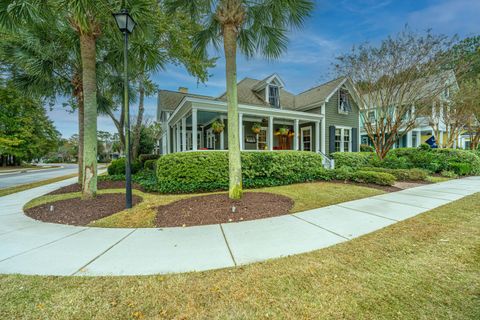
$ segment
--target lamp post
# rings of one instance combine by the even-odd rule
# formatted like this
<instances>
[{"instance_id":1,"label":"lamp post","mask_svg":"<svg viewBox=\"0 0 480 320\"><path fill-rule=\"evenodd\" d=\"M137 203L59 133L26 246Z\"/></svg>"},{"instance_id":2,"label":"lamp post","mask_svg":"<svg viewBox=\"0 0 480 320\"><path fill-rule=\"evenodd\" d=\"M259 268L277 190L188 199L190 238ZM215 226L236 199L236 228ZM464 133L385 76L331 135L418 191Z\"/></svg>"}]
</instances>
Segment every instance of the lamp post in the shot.
<instances>
[{"instance_id":1,"label":"lamp post","mask_svg":"<svg viewBox=\"0 0 480 320\"><path fill-rule=\"evenodd\" d=\"M133 30L136 24L132 17L129 14L127 9L123 9L118 13L114 13L113 15L119 29L124 35L124 105L125 127L125 139L126 161L126 169L125 173L126 181L126 207L127 209L132 207L132 198L131 175L131 157L130 134L129 100L128 93L128 36Z\"/></svg>"}]
</instances>

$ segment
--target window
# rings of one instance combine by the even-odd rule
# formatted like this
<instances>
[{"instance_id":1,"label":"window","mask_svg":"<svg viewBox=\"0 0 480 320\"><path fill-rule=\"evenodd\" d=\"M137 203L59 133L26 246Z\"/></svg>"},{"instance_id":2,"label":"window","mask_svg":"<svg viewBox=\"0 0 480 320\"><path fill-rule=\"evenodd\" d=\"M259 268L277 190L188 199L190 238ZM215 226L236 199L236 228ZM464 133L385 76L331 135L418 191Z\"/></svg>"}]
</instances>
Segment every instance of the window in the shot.
<instances>
[{"instance_id":1,"label":"window","mask_svg":"<svg viewBox=\"0 0 480 320\"><path fill-rule=\"evenodd\" d=\"M301 130L301 150L304 151L311 151L311 137L312 127L310 126L308 127L302 127Z\"/></svg>"},{"instance_id":2,"label":"window","mask_svg":"<svg viewBox=\"0 0 480 320\"><path fill-rule=\"evenodd\" d=\"M276 108L280 108L279 89L278 87L273 85L269 85L268 87L269 97L269 102L272 107Z\"/></svg>"},{"instance_id":3,"label":"window","mask_svg":"<svg viewBox=\"0 0 480 320\"><path fill-rule=\"evenodd\" d=\"M350 152L351 150L351 129L349 128L336 128L335 131L335 152Z\"/></svg>"},{"instance_id":4,"label":"window","mask_svg":"<svg viewBox=\"0 0 480 320\"><path fill-rule=\"evenodd\" d=\"M352 111L352 108L350 103L348 91L344 89L340 89L339 92L339 101L338 112L343 114L347 114Z\"/></svg>"},{"instance_id":5,"label":"window","mask_svg":"<svg viewBox=\"0 0 480 320\"><path fill-rule=\"evenodd\" d=\"M371 122L371 124L375 123L375 111L369 111L367 115L367 118L370 124Z\"/></svg>"}]
</instances>

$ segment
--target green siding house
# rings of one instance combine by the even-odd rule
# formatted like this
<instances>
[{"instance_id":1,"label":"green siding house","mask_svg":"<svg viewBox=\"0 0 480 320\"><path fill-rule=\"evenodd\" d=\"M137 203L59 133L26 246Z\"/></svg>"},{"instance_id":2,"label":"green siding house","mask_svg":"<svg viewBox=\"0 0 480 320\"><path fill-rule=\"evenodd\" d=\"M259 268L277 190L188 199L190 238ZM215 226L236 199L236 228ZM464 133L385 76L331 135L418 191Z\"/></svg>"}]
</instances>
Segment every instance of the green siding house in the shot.
<instances>
[{"instance_id":1,"label":"green siding house","mask_svg":"<svg viewBox=\"0 0 480 320\"><path fill-rule=\"evenodd\" d=\"M239 119L240 123L239 134L241 149L254 151L267 150L299 150L317 152L323 154L327 165L330 160L329 155L333 152L356 152L359 148L359 113L355 90L352 83L348 78L342 77L317 86L295 95L286 90L284 82L276 73L262 80L244 78L238 84ZM227 129L227 109L225 93L218 97L206 96L189 93L185 87L177 91L159 90L158 97L157 121L162 123L165 130L159 142L159 152L163 154L175 152L182 152L202 150L228 150ZM213 123L224 123L224 130L215 130Z\"/></svg>"}]
</instances>

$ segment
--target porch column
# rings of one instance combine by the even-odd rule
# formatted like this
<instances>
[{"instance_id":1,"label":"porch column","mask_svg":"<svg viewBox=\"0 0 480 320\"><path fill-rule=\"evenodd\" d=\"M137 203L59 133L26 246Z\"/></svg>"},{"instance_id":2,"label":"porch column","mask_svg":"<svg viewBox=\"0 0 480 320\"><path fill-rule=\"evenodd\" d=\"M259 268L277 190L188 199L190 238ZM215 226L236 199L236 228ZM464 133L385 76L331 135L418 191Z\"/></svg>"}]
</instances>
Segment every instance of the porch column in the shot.
<instances>
[{"instance_id":1,"label":"porch column","mask_svg":"<svg viewBox=\"0 0 480 320\"><path fill-rule=\"evenodd\" d=\"M299 150L299 121L300 120L296 119L294 121L294 149L295 151Z\"/></svg>"},{"instance_id":2,"label":"porch column","mask_svg":"<svg viewBox=\"0 0 480 320\"><path fill-rule=\"evenodd\" d=\"M176 152L180 152L181 150L181 145L180 128L180 124L181 123L177 122L176 127Z\"/></svg>"},{"instance_id":3,"label":"porch column","mask_svg":"<svg viewBox=\"0 0 480 320\"><path fill-rule=\"evenodd\" d=\"M240 150L242 151L244 150L244 146L243 127L243 113L239 113L239 134Z\"/></svg>"},{"instance_id":4,"label":"porch column","mask_svg":"<svg viewBox=\"0 0 480 320\"><path fill-rule=\"evenodd\" d=\"M267 140L268 146L268 148L271 152L273 149L273 116L269 116L268 123L268 142Z\"/></svg>"},{"instance_id":5,"label":"porch column","mask_svg":"<svg viewBox=\"0 0 480 320\"><path fill-rule=\"evenodd\" d=\"M315 152L319 152L320 150L320 121L316 121L315 124Z\"/></svg>"},{"instance_id":6,"label":"porch column","mask_svg":"<svg viewBox=\"0 0 480 320\"><path fill-rule=\"evenodd\" d=\"M220 150L225 150L225 130L221 130L223 131L220 134ZM224 118L222 115L220 118L221 123L224 124Z\"/></svg>"},{"instance_id":7,"label":"porch column","mask_svg":"<svg viewBox=\"0 0 480 320\"><path fill-rule=\"evenodd\" d=\"M407 141L406 146L407 147L411 148L412 146L412 132L411 130L407 132L406 137Z\"/></svg>"},{"instance_id":8,"label":"porch column","mask_svg":"<svg viewBox=\"0 0 480 320\"><path fill-rule=\"evenodd\" d=\"M416 147L419 147L421 143L421 131L417 131L416 140Z\"/></svg>"},{"instance_id":9,"label":"porch column","mask_svg":"<svg viewBox=\"0 0 480 320\"><path fill-rule=\"evenodd\" d=\"M171 131L170 133L171 128L168 124L167 126L166 135L166 148L164 150L165 154L169 154L171 151L171 146L170 148L171 140Z\"/></svg>"},{"instance_id":10,"label":"porch column","mask_svg":"<svg viewBox=\"0 0 480 320\"><path fill-rule=\"evenodd\" d=\"M186 151L187 150L186 135L186 117L183 117L182 120L182 151Z\"/></svg>"},{"instance_id":11,"label":"porch column","mask_svg":"<svg viewBox=\"0 0 480 320\"><path fill-rule=\"evenodd\" d=\"M325 118L322 118L321 123L321 139L320 143L321 149L320 151L324 154L326 154L326 129Z\"/></svg>"},{"instance_id":12,"label":"porch column","mask_svg":"<svg viewBox=\"0 0 480 320\"><path fill-rule=\"evenodd\" d=\"M193 151L197 151L198 147L197 142L198 137L197 128L197 109L195 108L193 109L192 110L192 149Z\"/></svg>"}]
</instances>

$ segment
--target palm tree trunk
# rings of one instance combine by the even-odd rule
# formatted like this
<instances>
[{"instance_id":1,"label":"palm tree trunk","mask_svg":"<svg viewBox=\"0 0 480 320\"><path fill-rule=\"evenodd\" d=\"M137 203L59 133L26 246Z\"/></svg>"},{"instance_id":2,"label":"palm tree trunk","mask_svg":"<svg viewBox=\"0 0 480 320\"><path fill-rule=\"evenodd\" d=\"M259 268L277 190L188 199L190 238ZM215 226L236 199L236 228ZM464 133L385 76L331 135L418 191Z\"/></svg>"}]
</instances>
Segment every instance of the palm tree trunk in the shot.
<instances>
[{"instance_id":1,"label":"palm tree trunk","mask_svg":"<svg viewBox=\"0 0 480 320\"><path fill-rule=\"evenodd\" d=\"M226 81L228 116L228 145L229 167L229 197L232 199L240 199L243 193L242 184L241 156L240 152L238 103L237 96L237 82L236 59L236 51L237 31L233 25L225 25L223 30L224 44L224 48L226 63Z\"/></svg>"},{"instance_id":2,"label":"palm tree trunk","mask_svg":"<svg viewBox=\"0 0 480 320\"><path fill-rule=\"evenodd\" d=\"M78 182L81 186L83 183L83 163L84 141L84 104L83 97L81 97L78 101L78 122L79 130L78 151Z\"/></svg>"},{"instance_id":3,"label":"palm tree trunk","mask_svg":"<svg viewBox=\"0 0 480 320\"><path fill-rule=\"evenodd\" d=\"M81 53L84 102L84 133L83 174L82 199L90 199L95 197L97 189L97 114L96 83L96 41L94 35L82 33L80 36L80 47Z\"/></svg>"},{"instance_id":4,"label":"palm tree trunk","mask_svg":"<svg viewBox=\"0 0 480 320\"><path fill-rule=\"evenodd\" d=\"M144 108L144 98L145 94L144 79L144 75L143 72L140 76L139 91L139 108L136 123L134 130L134 138L132 151L133 159L135 159L138 157L138 153L140 148L140 141L141 129L143 120Z\"/></svg>"}]
</instances>

